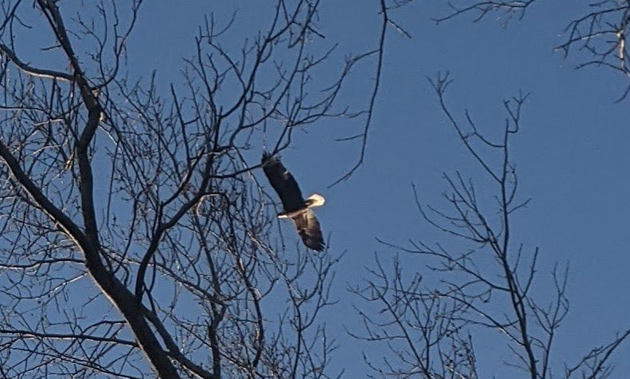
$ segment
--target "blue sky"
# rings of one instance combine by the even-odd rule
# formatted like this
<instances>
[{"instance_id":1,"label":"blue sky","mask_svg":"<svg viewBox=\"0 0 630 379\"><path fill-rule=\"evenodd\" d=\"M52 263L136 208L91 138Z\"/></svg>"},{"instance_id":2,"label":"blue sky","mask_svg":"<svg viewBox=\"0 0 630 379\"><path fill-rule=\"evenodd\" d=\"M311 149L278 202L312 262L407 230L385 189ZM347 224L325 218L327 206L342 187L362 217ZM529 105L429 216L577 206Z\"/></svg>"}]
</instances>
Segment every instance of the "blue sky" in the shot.
<instances>
[{"instance_id":1,"label":"blue sky","mask_svg":"<svg viewBox=\"0 0 630 379\"><path fill-rule=\"evenodd\" d=\"M539 294L545 295L546 278L556 261L570 266L568 293L572 308L560 331L554 357L557 363L574 363L591 348L609 340L616 332L628 327L630 296L626 280L630 274L629 231L630 193L628 142L630 138L628 101L614 103L627 84L625 77L601 68L574 70L579 54L566 59L552 50L563 41L563 29L571 20L588 12L587 0L568 2L535 2L522 20L512 19L506 28L502 14L491 14L476 24L466 15L436 26L432 19L448 11L439 1L416 1L390 14L413 38L409 39L391 30L388 35L382 83L367 144L366 161L351 179L331 188L327 188L357 161L360 145L336 140L360 132L362 119L323 120L294 135L294 144L283 153L283 161L299 180L303 193L322 193L328 203L317 212L325 233L330 237L330 254L345 254L337 269L333 292L340 303L326 312L324 320L340 345L333 362L333 370L345 370L349 378L362 377L368 368L360 361L364 346L346 335L343 327L351 327L359 321L351 306L362 303L346 291L347 286L359 285L377 256L385 263L397 252L376 242L376 237L403 246L410 240L437 241L443 238L423 221L415 206L411 184L416 184L422 203L444 206L441 195L447 188L442 176L457 170L472 176L480 173L439 108L438 100L427 79L448 71L454 80L446 100L458 118L468 108L480 126L491 133L502 128L504 117L501 101L522 91L531 93L523 114L523 126L511 150L520 178L522 198L532 197L531 205L514 216L514 240L541 249ZM240 48L244 36L265 27L266 1L215 1L187 0L176 3L161 0L144 3L137 28L129 44L129 65L136 75L149 76L154 69L161 83L178 82L182 58L193 54L195 32L204 15L214 10L221 21L238 9L236 26L224 36L224 46ZM378 0L324 1L319 23L326 38L322 44L340 44L328 68L336 71L346 55L374 49L379 31ZM510 356L492 335L479 338L480 372L487 377L514 374L499 363ZM366 103L373 77L373 65L367 62L357 67L343 93L342 104L358 105ZM618 353L616 378L630 371L629 346ZM400 256L409 270L426 270L422 257ZM290 224L286 223L284 237L295 238ZM368 348L372 355L387 354L377 348ZM321 73L325 77L339 71Z\"/></svg>"},{"instance_id":2,"label":"blue sky","mask_svg":"<svg viewBox=\"0 0 630 379\"><path fill-rule=\"evenodd\" d=\"M625 78L604 69L574 69L580 55L564 58L552 49L563 41L563 26L588 10L586 1L534 3L523 20L511 20L506 29L501 14L492 14L476 24L466 15L438 26L430 19L447 11L436 2L415 2L391 14L412 36L410 40L390 30L387 42L382 86L369 136L366 161L351 179L327 190L327 186L349 169L359 154L359 144L336 142L337 138L355 134L361 126L356 120L325 120L296 135L294 145L283 154L283 160L299 180L304 193L324 193L328 202L318 213L325 233L330 236L330 254L344 253L333 290L340 303L326 315L340 347L334 360L335 369L344 369L352 377L367 370L359 358L363 346L343 334L343 326L358 322L350 304L361 304L345 291L347 284L357 285L365 275L364 267L373 265L375 253L386 262L396 252L377 243L376 237L404 246L409 239L431 241L442 238L423 222L414 204L411 183L415 183L425 204L444 205L439 196L447 189L441 173L459 170L471 176L479 173L438 107L438 101L426 78L448 70L454 80L446 100L459 118L466 107L485 130L500 130L503 121L502 100L522 90L531 94L524 108L523 127L511 149L521 181L521 196L533 198L530 206L515 217L514 238L528 246L541 248L540 276L549 275L554 262L570 265L569 292L571 311L561 329L554 358L571 363L593 346L605 342L617 331L627 327L630 299L626 279L630 270L628 227L630 181L627 174L630 161L627 151L630 138L628 101L614 104L626 85ZM192 36L202 16L201 8L225 16L235 7L244 26L256 21L261 27L259 12L264 13L264 2L204 2L186 1L175 7L164 0L145 5L130 54L134 67L156 68L159 77L167 82L174 75L183 55L192 53ZM378 30L377 2L357 1L325 2L320 15L321 30L327 37L326 42L339 42L339 61L348 52L360 53L375 46ZM503 347L495 348L482 338L479 356L481 373L490 376L509 372L498 364L508 357ZM344 101L362 103L373 74L371 65L360 66L345 91ZM424 270L422 258L402 256L406 265ZM630 364L618 358L616 377L630 369ZM237 29L224 43L240 43ZM544 278L538 293L545 294ZM285 236L293 237L287 223ZM627 347L618 357L630 354Z\"/></svg>"}]
</instances>

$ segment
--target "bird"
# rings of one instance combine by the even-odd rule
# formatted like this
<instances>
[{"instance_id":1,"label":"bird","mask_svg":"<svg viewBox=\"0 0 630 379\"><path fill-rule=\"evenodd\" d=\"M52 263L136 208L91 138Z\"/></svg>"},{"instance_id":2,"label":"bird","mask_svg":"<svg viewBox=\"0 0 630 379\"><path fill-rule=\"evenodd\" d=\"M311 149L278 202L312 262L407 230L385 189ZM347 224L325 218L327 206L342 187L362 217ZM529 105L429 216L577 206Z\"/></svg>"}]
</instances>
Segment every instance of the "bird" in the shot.
<instances>
[{"instance_id":1,"label":"bird","mask_svg":"<svg viewBox=\"0 0 630 379\"><path fill-rule=\"evenodd\" d=\"M318 194L314 194L305 200L302 195L301 191L297 182L293 176L283 165L277 156L264 151L261 162L263 170L270 183L280 198L283 205L284 211L278 214L278 218L291 218L296 226L297 231L306 247L316 251L323 251L325 247L320 224L311 208L322 206L325 202L325 198Z\"/></svg>"}]
</instances>

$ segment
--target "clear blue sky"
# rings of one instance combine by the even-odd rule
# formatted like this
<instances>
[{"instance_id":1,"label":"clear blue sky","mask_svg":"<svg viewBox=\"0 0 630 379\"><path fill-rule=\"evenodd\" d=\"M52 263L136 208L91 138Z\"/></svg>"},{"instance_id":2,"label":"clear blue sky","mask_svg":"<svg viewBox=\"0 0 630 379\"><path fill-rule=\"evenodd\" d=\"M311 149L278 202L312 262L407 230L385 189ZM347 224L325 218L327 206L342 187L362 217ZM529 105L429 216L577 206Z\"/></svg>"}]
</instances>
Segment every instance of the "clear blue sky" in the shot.
<instances>
[{"instance_id":1,"label":"clear blue sky","mask_svg":"<svg viewBox=\"0 0 630 379\"><path fill-rule=\"evenodd\" d=\"M481 126L489 130L503 127L502 100L521 91L532 93L524 109L522 132L517 136L512 152L519 172L522 197L533 197L532 204L515 217L514 239L542 251L539 275L549 275L554 263L570 264L569 291L571 310L559 334L554 357L559 362L575 363L590 348L608 341L616 331L629 327L630 297L627 280L630 275L630 218L630 175L630 134L628 101L618 104L613 103L628 84L623 77L603 69L573 70L578 58L564 59L552 49L563 41L562 30L571 20L587 12L588 0L565 2L540 1L531 7L523 20L512 20L506 29L494 13L476 24L465 16L437 26L431 19L448 11L436 2L415 2L390 15L413 37L408 39L390 29L381 88L368 141L366 161L350 180L328 189L357 159L360 146L354 142L335 142L339 138L359 133L362 120L324 120L295 135L294 144L283 155L283 161L299 180L304 193L323 193L328 204L317 212L325 233L330 237L330 254L346 253L338 267L333 291L340 304L328 310L324 319L339 344L333 370L345 369L348 378L361 378L367 369L360 359L363 346L347 336L342 327L355 325L358 320L350 305L361 303L346 291L347 285L359 285L368 267L373 265L375 253L386 262L396 252L377 243L376 237L404 246L408 240L438 241L441 237L422 220L414 204L411 182L415 183L425 203L441 206L441 193L447 189L441 173L457 170L473 175L478 172L442 113L427 78L448 70L455 81L446 99L459 117L467 107ZM139 24L129 45L129 65L139 75L149 76L155 68L162 83L177 82L183 56L192 56L195 33L204 13L215 11L219 20L238 8L236 27L226 35L223 45L240 49L244 33L252 33L251 25L264 30L266 1L214 1L188 0L176 2L161 0L145 2L141 11ZM340 43L335 58L340 64L346 54L364 52L375 47L379 31L378 0L325 1L319 19L326 43ZM481 337L478 354L480 371L485 377L509 375L498 363L509 358L508 350ZM359 66L344 93L344 101L354 104L365 103L373 76L372 65ZM618 353L616 378L630 371L630 347ZM424 270L423 259L403 256L406 267ZM285 238L294 238L291 224L285 223ZM339 69L331 62L329 69ZM380 353L370 348L375 357Z\"/></svg>"},{"instance_id":2,"label":"clear blue sky","mask_svg":"<svg viewBox=\"0 0 630 379\"><path fill-rule=\"evenodd\" d=\"M613 104L626 85L623 77L602 69L573 70L578 58L564 59L552 49L563 41L561 34L566 23L587 11L587 2L541 2L531 7L523 20L512 20L506 29L495 14L475 24L467 16L436 26L431 19L447 11L435 2L414 2L391 16L413 36L411 40L391 31L387 42L383 81L368 142L366 162L350 180L330 189L325 188L353 164L359 152L359 144L335 142L336 138L355 134L361 125L352 120L323 121L298 134L294 144L282 158L299 180L304 193L317 192L325 195L329 203L318 213L325 232L330 235L330 254L346 253L339 267L334 291L340 303L328 313L328 324L340 346L334 361L336 368L344 368L350 378L366 371L359 354L363 347L343 334L342 325L352 326L357 320L350 307L358 300L345 293L346 283L358 284L365 275L364 266L372 266L375 252L386 261L393 251L376 243L375 236L403 246L408 239L436 240L440 237L421 220L413 201L411 182L416 183L424 202L439 205L441 192L447 190L441 174L459 169L470 174L477 172L438 107L438 102L425 77L449 70L455 80L447 99L459 117L467 107L485 129L501 128L503 119L501 100L522 90L531 94L523 116L523 129L512 148L521 181L521 196L534 198L530 206L515 217L515 239L542 251L539 275L548 275L554 262L570 263L569 294L572 309L561 329L554 358L573 363L592 346L606 342L615 332L629 326L630 298L627 281L630 271L629 239L630 181L628 177L630 137L628 102ZM157 69L160 78L167 81L176 74L182 56L191 53L192 38L203 11L216 10L218 16L228 15L235 6L241 21L264 28L258 15L264 13L265 1L209 2L190 0L174 6L168 0L146 3L130 51L131 66ZM329 43L340 42L338 59L349 51L357 53L375 47L379 24L377 1L324 2L320 25ZM493 349L482 339L479 354L481 374L508 373L495 365L502 359L510 359L506 349ZM345 90L346 101L361 103L373 74L362 65L354 82ZM630 370L628 359L618 359L616 377ZM423 270L423 260L406 256L406 265ZM233 32L223 44L236 43L240 47L239 32ZM627 347L618 357L630 355Z\"/></svg>"}]
</instances>

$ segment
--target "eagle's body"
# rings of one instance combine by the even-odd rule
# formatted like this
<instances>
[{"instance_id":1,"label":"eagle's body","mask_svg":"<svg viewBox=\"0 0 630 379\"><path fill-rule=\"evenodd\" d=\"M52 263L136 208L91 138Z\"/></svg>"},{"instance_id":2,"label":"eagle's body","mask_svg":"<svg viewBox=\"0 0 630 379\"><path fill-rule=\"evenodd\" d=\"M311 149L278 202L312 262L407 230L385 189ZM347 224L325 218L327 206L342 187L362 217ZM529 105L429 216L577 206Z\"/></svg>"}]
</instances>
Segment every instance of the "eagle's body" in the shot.
<instances>
[{"instance_id":1,"label":"eagle's body","mask_svg":"<svg viewBox=\"0 0 630 379\"><path fill-rule=\"evenodd\" d=\"M280 218L291 218L294 222L300 236L307 247L317 251L322 251L325 246L320 225L314 213L310 208L323 205L325 200L322 196L315 194L305 200L297 183L293 176L285 168L277 157L270 155L264 151L262 159L263 169L270 183L279 196L283 205L284 211L277 216Z\"/></svg>"}]
</instances>

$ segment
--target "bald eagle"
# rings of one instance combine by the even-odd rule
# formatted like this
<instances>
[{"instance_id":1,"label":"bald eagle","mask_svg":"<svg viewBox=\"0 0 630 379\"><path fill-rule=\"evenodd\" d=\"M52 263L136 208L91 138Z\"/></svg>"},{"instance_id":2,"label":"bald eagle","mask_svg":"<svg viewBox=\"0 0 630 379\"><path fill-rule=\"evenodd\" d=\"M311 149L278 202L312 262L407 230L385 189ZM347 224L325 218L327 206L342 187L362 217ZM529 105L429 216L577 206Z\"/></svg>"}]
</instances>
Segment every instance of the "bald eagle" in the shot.
<instances>
[{"instance_id":1,"label":"bald eagle","mask_svg":"<svg viewBox=\"0 0 630 379\"><path fill-rule=\"evenodd\" d=\"M272 156L267 152L263 152L262 161L261 161L264 172L273 188L278 194L283 204L284 212L278 214L278 218L291 218L294 222L298 232L306 246L311 249L317 251L322 251L325 246L320 225L314 213L311 208L323 205L326 200L320 195L314 194L305 200L295 179L289 171L283 166L278 157Z\"/></svg>"}]
</instances>

